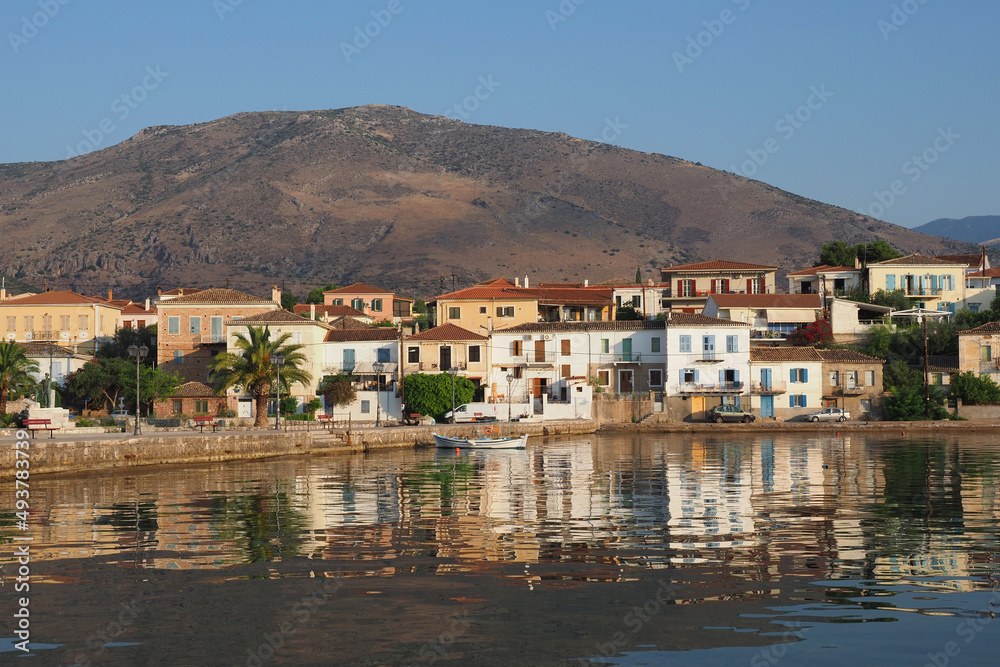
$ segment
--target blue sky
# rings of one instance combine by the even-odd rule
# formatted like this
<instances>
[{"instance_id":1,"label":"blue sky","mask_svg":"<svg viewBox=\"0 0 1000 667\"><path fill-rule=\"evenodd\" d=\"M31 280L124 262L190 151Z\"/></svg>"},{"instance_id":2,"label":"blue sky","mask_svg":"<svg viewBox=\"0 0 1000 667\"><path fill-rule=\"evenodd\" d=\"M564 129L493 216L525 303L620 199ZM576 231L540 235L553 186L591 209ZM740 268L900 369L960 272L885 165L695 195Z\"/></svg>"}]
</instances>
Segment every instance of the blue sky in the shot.
<instances>
[{"instance_id":1,"label":"blue sky","mask_svg":"<svg viewBox=\"0 0 1000 667\"><path fill-rule=\"evenodd\" d=\"M235 0L108 1L62 0L5 0L0 6L0 81L6 94L1 108L0 162L51 160L122 141L146 126L207 121L240 111L325 109L375 103L403 105L424 113L449 114L473 123L540 129L596 140L611 123L613 143L634 149L671 155L743 174L796 193L911 227L941 217L1000 214L996 176L1000 169L1000 126L997 122L1000 4L968 0L843 0L823 3L788 0L623 1L599 0L508 0L494 3L420 0L295 1Z\"/></svg>"}]
</instances>

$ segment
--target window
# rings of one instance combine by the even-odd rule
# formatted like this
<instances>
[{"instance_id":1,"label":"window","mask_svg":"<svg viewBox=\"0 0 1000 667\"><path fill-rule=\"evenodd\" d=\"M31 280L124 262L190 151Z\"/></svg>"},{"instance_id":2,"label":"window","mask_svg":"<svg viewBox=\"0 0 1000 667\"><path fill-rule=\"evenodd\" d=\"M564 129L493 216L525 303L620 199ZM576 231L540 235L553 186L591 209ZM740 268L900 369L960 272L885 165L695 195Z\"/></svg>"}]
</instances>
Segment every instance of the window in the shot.
<instances>
[{"instance_id":1,"label":"window","mask_svg":"<svg viewBox=\"0 0 1000 667\"><path fill-rule=\"evenodd\" d=\"M561 356L571 356L571 339L564 339L560 341L561 351Z\"/></svg>"},{"instance_id":2,"label":"window","mask_svg":"<svg viewBox=\"0 0 1000 667\"><path fill-rule=\"evenodd\" d=\"M864 371L864 378L865 386L871 387L875 386L875 371Z\"/></svg>"},{"instance_id":3,"label":"window","mask_svg":"<svg viewBox=\"0 0 1000 667\"><path fill-rule=\"evenodd\" d=\"M808 382L808 370L804 368L800 368L796 369L792 368L790 372L790 381L793 383L804 383Z\"/></svg>"},{"instance_id":4,"label":"window","mask_svg":"<svg viewBox=\"0 0 1000 667\"><path fill-rule=\"evenodd\" d=\"M513 366L513 375L515 379L519 379L523 377L523 367L519 366L515 366L514 368Z\"/></svg>"},{"instance_id":5,"label":"window","mask_svg":"<svg viewBox=\"0 0 1000 667\"><path fill-rule=\"evenodd\" d=\"M839 386L839 371L829 371L829 382L831 386Z\"/></svg>"},{"instance_id":6,"label":"window","mask_svg":"<svg viewBox=\"0 0 1000 667\"><path fill-rule=\"evenodd\" d=\"M695 291L695 280L679 280L679 296L686 297L690 297L694 295Z\"/></svg>"},{"instance_id":7,"label":"window","mask_svg":"<svg viewBox=\"0 0 1000 667\"><path fill-rule=\"evenodd\" d=\"M7 332L16 331L16 316L8 316L6 322L7 320ZM68 324L68 316L63 316L67 321ZM68 328L67 326L63 328Z\"/></svg>"},{"instance_id":8,"label":"window","mask_svg":"<svg viewBox=\"0 0 1000 667\"><path fill-rule=\"evenodd\" d=\"M561 367L561 378L567 378L571 376L571 368L570 364L562 364Z\"/></svg>"},{"instance_id":9,"label":"window","mask_svg":"<svg viewBox=\"0 0 1000 667\"><path fill-rule=\"evenodd\" d=\"M980 308L979 304L978 304L973 303L969 304L969 310L972 312L977 312L981 309Z\"/></svg>"},{"instance_id":10,"label":"window","mask_svg":"<svg viewBox=\"0 0 1000 667\"><path fill-rule=\"evenodd\" d=\"M183 352L180 350L174 350L173 355L173 362L176 364L183 364Z\"/></svg>"},{"instance_id":11,"label":"window","mask_svg":"<svg viewBox=\"0 0 1000 667\"><path fill-rule=\"evenodd\" d=\"M198 413L205 414L209 412L208 404L208 400L200 400L194 400L194 413Z\"/></svg>"},{"instance_id":12,"label":"window","mask_svg":"<svg viewBox=\"0 0 1000 667\"><path fill-rule=\"evenodd\" d=\"M930 373L931 384L938 385L943 385L943 373L938 372L938 373Z\"/></svg>"},{"instance_id":13,"label":"window","mask_svg":"<svg viewBox=\"0 0 1000 667\"><path fill-rule=\"evenodd\" d=\"M799 407L807 407L807 399L806 395L790 395L790 407L794 408Z\"/></svg>"},{"instance_id":14,"label":"window","mask_svg":"<svg viewBox=\"0 0 1000 667\"><path fill-rule=\"evenodd\" d=\"M600 340L600 353L609 353L609 339L604 338Z\"/></svg>"},{"instance_id":15,"label":"window","mask_svg":"<svg viewBox=\"0 0 1000 667\"><path fill-rule=\"evenodd\" d=\"M177 316L171 316L167 318L168 320L168 334L179 335L179 326L180 318Z\"/></svg>"},{"instance_id":16,"label":"window","mask_svg":"<svg viewBox=\"0 0 1000 667\"><path fill-rule=\"evenodd\" d=\"M512 343L511 352L512 356L517 357L522 355L522 340L513 340Z\"/></svg>"},{"instance_id":17,"label":"window","mask_svg":"<svg viewBox=\"0 0 1000 667\"><path fill-rule=\"evenodd\" d=\"M681 335L679 343L680 352L691 352L691 335Z\"/></svg>"},{"instance_id":18,"label":"window","mask_svg":"<svg viewBox=\"0 0 1000 667\"><path fill-rule=\"evenodd\" d=\"M479 312L482 316L483 315L487 314L487 307L485 306L480 306L479 308ZM499 307L497 315L499 316L502 314L500 313L501 309Z\"/></svg>"},{"instance_id":19,"label":"window","mask_svg":"<svg viewBox=\"0 0 1000 667\"><path fill-rule=\"evenodd\" d=\"M713 279L711 283L712 285L712 293L725 293L729 291L728 280L726 279Z\"/></svg>"},{"instance_id":20,"label":"window","mask_svg":"<svg viewBox=\"0 0 1000 667\"><path fill-rule=\"evenodd\" d=\"M481 346L477 345L470 345L468 348L468 361L471 363L477 363L481 361Z\"/></svg>"},{"instance_id":21,"label":"window","mask_svg":"<svg viewBox=\"0 0 1000 667\"><path fill-rule=\"evenodd\" d=\"M126 330L131 330L132 328L132 322L128 320L127 320L122 323L122 328Z\"/></svg>"},{"instance_id":22,"label":"window","mask_svg":"<svg viewBox=\"0 0 1000 667\"><path fill-rule=\"evenodd\" d=\"M370 400L362 400L361 403L361 410L360 410L362 414L370 414L371 412Z\"/></svg>"},{"instance_id":23,"label":"window","mask_svg":"<svg viewBox=\"0 0 1000 667\"><path fill-rule=\"evenodd\" d=\"M715 359L715 335L711 336L703 336L703 359Z\"/></svg>"},{"instance_id":24,"label":"window","mask_svg":"<svg viewBox=\"0 0 1000 667\"><path fill-rule=\"evenodd\" d=\"M609 386L610 382L610 370L598 370L598 384L601 386Z\"/></svg>"},{"instance_id":25,"label":"window","mask_svg":"<svg viewBox=\"0 0 1000 667\"><path fill-rule=\"evenodd\" d=\"M461 311L460 307L448 307L448 319L455 320L461 319Z\"/></svg>"},{"instance_id":26,"label":"window","mask_svg":"<svg viewBox=\"0 0 1000 667\"><path fill-rule=\"evenodd\" d=\"M747 284L747 294L759 294L763 293L764 281L760 278L754 278L752 279L748 279Z\"/></svg>"},{"instance_id":27,"label":"window","mask_svg":"<svg viewBox=\"0 0 1000 667\"><path fill-rule=\"evenodd\" d=\"M380 363L390 363L390 348L379 348L376 352L376 361Z\"/></svg>"},{"instance_id":28,"label":"window","mask_svg":"<svg viewBox=\"0 0 1000 667\"><path fill-rule=\"evenodd\" d=\"M382 311L382 303L383 303L381 298L377 298L372 300L371 304L371 308L373 311L380 312Z\"/></svg>"},{"instance_id":29,"label":"window","mask_svg":"<svg viewBox=\"0 0 1000 667\"><path fill-rule=\"evenodd\" d=\"M739 352L738 340L738 336L734 335L727 335L726 340L727 352L732 353Z\"/></svg>"},{"instance_id":30,"label":"window","mask_svg":"<svg viewBox=\"0 0 1000 667\"><path fill-rule=\"evenodd\" d=\"M333 300L331 305L335 305L340 306L344 305L343 300L342 298L337 298Z\"/></svg>"},{"instance_id":31,"label":"window","mask_svg":"<svg viewBox=\"0 0 1000 667\"><path fill-rule=\"evenodd\" d=\"M347 373L353 372L356 362L355 349L343 349L343 363L342 370Z\"/></svg>"},{"instance_id":32,"label":"window","mask_svg":"<svg viewBox=\"0 0 1000 667\"><path fill-rule=\"evenodd\" d=\"M866 413L871 413L872 409L872 401L869 399L860 399L860 406L861 412Z\"/></svg>"},{"instance_id":33,"label":"window","mask_svg":"<svg viewBox=\"0 0 1000 667\"><path fill-rule=\"evenodd\" d=\"M80 330L89 330L89 319L88 315L84 314L78 316L78 324Z\"/></svg>"},{"instance_id":34,"label":"window","mask_svg":"<svg viewBox=\"0 0 1000 667\"><path fill-rule=\"evenodd\" d=\"M661 337L652 337L651 340L651 353L659 353L661 350Z\"/></svg>"},{"instance_id":35,"label":"window","mask_svg":"<svg viewBox=\"0 0 1000 667\"><path fill-rule=\"evenodd\" d=\"M173 399L172 402L172 412L175 414L181 414L183 411L183 400Z\"/></svg>"},{"instance_id":36,"label":"window","mask_svg":"<svg viewBox=\"0 0 1000 667\"><path fill-rule=\"evenodd\" d=\"M681 371L681 381L685 384L692 384L697 382L697 378L698 372L694 369L685 369Z\"/></svg>"},{"instance_id":37,"label":"window","mask_svg":"<svg viewBox=\"0 0 1000 667\"><path fill-rule=\"evenodd\" d=\"M641 297L638 295L634 295L631 300L631 304L633 308L637 309L641 309Z\"/></svg>"},{"instance_id":38,"label":"window","mask_svg":"<svg viewBox=\"0 0 1000 667\"><path fill-rule=\"evenodd\" d=\"M505 317L514 318L514 306L497 306L496 311L497 317Z\"/></svg>"},{"instance_id":39,"label":"window","mask_svg":"<svg viewBox=\"0 0 1000 667\"><path fill-rule=\"evenodd\" d=\"M419 363L420 359L420 346L410 346L407 350L407 362L411 364Z\"/></svg>"},{"instance_id":40,"label":"window","mask_svg":"<svg viewBox=\"0 0 1000 667\"><path fill-rule=\"evenodd\" d=\"M990 361L992 357L992 346L988 345L980 345L980 361Z\"/></svg>"},{"instance_id":41,"label":"window","mask_svg":"<svg viewBox=\"0 0 1000 667\"><path fill-rule=\"evenodd\" d=\"M201 316L192 316L189 318L190 330L190 334L196 335L201 333Z\"/></svg>"},{"instance_id":42,"label":"window","mask_svg":"<svg viewBox=\"0 0 1000 667\"><path fill-rule=\"evenodd\" d=\"M351 307L357 310L363 311L365 307L364 299L356 298L351 300Z\"/></svg>"},{"instance_id":43,"label":"window","mask_svg":"<svg viewBox=\"0 0 1000 667\"><path fill-rule=\"evenodd\" d=\"M25 331L29 332L34 330L34 316L25 316Z\"/></svg>"},{"instance_id":44,"label":"window","mask_svg":"<svg viewBox=\"0 0 1000 667\"><path fill-rule=\"evenodd\" d=\"M662 378L662 369L650 369L649 374L649 387L662 387L663 383Z\"/></svg>"}]
</instances>

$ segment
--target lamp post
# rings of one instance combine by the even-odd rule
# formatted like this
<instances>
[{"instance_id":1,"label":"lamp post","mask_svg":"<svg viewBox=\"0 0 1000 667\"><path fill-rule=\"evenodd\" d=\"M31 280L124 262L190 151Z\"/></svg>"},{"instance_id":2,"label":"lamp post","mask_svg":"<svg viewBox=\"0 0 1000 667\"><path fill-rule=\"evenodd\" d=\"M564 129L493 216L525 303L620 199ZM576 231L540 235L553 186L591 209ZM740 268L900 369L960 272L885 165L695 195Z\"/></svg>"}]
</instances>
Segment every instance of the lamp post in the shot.
<instances>
[{"instance_id":1,"label":"lamp post","mask_svg":"<svg viewBox=\"0 0 1000 667\"><path fill-rule=\"evenodd\" d=\"M456 367L452 366L448 371L451 376L452 380L452 413L451 422L454 423L456 422L455 415L455 383L456 377L458 370Z\"/></svg>"},{"instance_id":2,"label":"lamp post","mask_svg":"<svg viewBox=\"0 0 1000 667\"><path fill-rule=\"evenodd\" d=\"M381 374L385 366L380 362L375 362L373 365L373 369L376 375L376 427L380 427L380 396Z\"/></svg>"},{"instance_id":3,"label":"lamp post","mask_svg":"<svg viewBox=\"0 0 1000 667\"><path fill-rule=\"evenodd\" d=\"M127 348L128 355L136 360L136 410L134 431L134 435L140 435L139 422L140 400L140 368L141 362L145 359L150 349L145 344L138 348L134 343Z\"/></svg>"},{"instance_id":4,"label":"lamp post","mask_svg":"<svg viewBox=\"0 0 1000 667\"><path fill-rule=\"evenodd\" d=\"M272 363L275 367L277 376L276 387L276 402L275 429L280 430L279 422L280 410L280 367L284 362L286 358L282 355L272 355Z\"/></svg>"},{"instance_id":5,"label":"lamp post","mask_svg":"<svg viewBox=\"0 0 1000 667\"><path fill-rule=\"evenodd\" d=\"M511 373L506 374L506 378L508 385L507 399L508 405L508 437L510 434L510 428L512 419L511 410L511 388L514 377Z\"/></svg>"}]
</instances>

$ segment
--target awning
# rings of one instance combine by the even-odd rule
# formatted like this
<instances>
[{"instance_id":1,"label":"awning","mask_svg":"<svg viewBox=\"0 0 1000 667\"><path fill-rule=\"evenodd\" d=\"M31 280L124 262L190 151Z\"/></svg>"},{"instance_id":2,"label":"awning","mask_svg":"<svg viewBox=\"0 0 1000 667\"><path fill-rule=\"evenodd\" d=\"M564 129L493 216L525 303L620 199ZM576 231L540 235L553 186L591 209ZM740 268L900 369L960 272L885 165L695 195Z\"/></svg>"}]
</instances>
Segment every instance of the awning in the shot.
<instances>
[{"instance_id":1,"label":"awning","mask_svg":"<svg viewBox=\"0 0 1000 667\"><path fill-rule=\"evenodd\" d=\"M769 324L778 323L807 323L815 321L816 318L814 309L766 309L767 320Z\"/></svg>"},{"instance_id":2,"label":"awning","mask_svg":"<svg viewBox=\"0 0 1000 667\"><path fill-rule=\"evenodd\" d=\"M355 375L374 375L375 371L373 367L373 362L357 362L352 373ZM383 366L382 374L390 374L395 372L397 368L397 363L385 362Z\"/></svg>"}]
</instances>

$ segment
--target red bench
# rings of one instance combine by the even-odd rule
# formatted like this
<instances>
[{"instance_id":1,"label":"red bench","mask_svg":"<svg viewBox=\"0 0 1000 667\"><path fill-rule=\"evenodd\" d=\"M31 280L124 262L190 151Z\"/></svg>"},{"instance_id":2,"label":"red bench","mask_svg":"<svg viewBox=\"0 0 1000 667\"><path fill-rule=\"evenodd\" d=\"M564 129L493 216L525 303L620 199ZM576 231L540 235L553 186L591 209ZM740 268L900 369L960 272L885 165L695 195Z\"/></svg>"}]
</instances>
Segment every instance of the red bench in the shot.
<instances>
[{"instance_id":1,"label":"red bench","mask_svg":"<svg viewBox=\"0 0 1000 667\"><path fill-rule=\"evenodd\" d=\"M51 426L51 419L25 419L21 421L25 427L31 432L33 440L35 436L35 431L40 430L48 430L50 433L50 439L53 439L53 432L59 428Z\"/></svg>"},{"instance_id":2,"label":"red bench","mask_svg":"<svg viewBox=\"0 0 1000 667\"><path fill-rule=\"evenodd\" d=\"M215 422L213 417L193 417L194 427L199 427L201 432L203 433L206 426L211 426L214 433L219 428L219 424Z\"/></svg>"}]
</instances>

